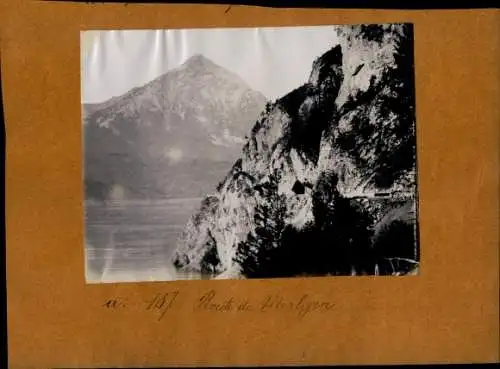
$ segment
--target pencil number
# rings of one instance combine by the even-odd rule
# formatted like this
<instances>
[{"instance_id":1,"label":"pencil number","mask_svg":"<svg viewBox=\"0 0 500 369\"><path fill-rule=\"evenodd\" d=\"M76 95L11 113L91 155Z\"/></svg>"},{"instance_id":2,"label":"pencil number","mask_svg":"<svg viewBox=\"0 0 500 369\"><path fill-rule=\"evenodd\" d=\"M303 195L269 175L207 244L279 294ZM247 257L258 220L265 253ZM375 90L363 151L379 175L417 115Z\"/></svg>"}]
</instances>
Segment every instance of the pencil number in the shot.
<instances>
[{"instance_id":1,"label":"pencil number","mask_svg":"<svg viewBox=\"0 0 500 369\"><path fill-rule=\"evenodd\" d=\"M119 298L115 298L113 299L109 299L105 301L102 305L102 307L107 309L114 310L125 307L125 304L123 300Z\"/></svg>"},{"instance_id":2,"label":"pencil number","mask_svg":"<svg viewBox=\"0 0 500 369\"><path fill-rule=\"evenodd\" d=\"M173 292L163 293L157 294L151 299L146 302L146 310L151 311L158 313L158 320L162 320L166 313L173 305L179 293L177 290Z\"/></svg>"}]
</instances>

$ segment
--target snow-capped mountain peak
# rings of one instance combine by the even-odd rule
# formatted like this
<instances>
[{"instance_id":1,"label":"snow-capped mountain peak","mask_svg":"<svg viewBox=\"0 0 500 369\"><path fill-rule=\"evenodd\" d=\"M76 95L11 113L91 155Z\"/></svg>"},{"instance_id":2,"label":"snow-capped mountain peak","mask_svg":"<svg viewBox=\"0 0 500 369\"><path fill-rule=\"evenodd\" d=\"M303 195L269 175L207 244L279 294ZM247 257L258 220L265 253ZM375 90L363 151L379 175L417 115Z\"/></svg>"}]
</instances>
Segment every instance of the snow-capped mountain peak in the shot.
<instances>
[{"instance_id":1,"label":"snow-capped mountain peak","mask_svg":"<svg viewBox=\"0 0 500 369\"><path fill-rule=\"evenodd\" d=\"M182 64L148 83L133 89L121 96L110 99L102 103L84 106L85 149L89 156L101 162L98 166L90 165L89 177L92 178L94 172L105 173L106 160L101 160L114 152L127 153L128 160L144 168L156 168L151 176L138 182L150 181L155 184L157 175L166 176L158 167L164 161L171 164L186 161L206 161L230 163L235 160L243 144L243 139L259 116L266 102L266 98L260 93L251 89L240 77L218 65L202 55L194 55ZM104 173L94 176L103 180ZM124 173L129 164L123 164ZM123 174L116 174L121 178L127 175Z\"/></svg>"}]
</instances>

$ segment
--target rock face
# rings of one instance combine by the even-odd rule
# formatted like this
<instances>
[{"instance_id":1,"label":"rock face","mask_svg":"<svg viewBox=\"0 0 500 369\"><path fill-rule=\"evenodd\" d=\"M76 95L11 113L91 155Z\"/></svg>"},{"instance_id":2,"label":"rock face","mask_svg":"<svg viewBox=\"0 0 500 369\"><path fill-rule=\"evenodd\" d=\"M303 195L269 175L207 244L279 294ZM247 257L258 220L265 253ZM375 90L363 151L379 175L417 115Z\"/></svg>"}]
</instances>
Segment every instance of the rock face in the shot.
<instances>
[{"instance_id":1,"label":"rock face","mask_svg":"<svg viewBox=\"0 0 500 369\"><path fill-rule=\"evenodd\" d=\"M87 104L83 106L85 146L85 173L87 197L105 199L114 193L113 188L123 188L123 195L128 198L195 197L211 191L237 158L244 143L244 138L264 107L266 99L261 93L254 91L237 75L217 65L202 55L195 55L178 68L172 70L143 86L135 88L122 96L113 98L100 104Z\"/></svg>"},{"instance_id":2,"label":"rock face","mask_svg":"<svg viewBox=\"0 0 500 369\"><path fill-rule=\"evenodd\" d=\"M273 103L269 103L254 126L239 158L219 185L215 194L205 199L199 212L190 220L178 245L173 261L177 269L201 272L217 278L260 278L308 275L367 275L386 274L397 275L414 273L419 261L416 208L416 146L413 55L413 29L411 24L336 26L337 43L313 63L309 81Z\"/></svg>"}]
</instances>

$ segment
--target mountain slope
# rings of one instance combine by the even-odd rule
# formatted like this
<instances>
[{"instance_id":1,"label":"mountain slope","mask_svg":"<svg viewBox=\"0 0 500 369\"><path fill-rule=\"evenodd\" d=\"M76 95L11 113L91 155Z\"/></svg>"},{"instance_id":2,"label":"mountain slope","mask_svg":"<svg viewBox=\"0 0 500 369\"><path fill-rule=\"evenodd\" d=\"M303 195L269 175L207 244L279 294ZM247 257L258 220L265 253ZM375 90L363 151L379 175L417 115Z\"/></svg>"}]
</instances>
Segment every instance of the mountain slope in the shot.
<instances>
[{"instance_id":1,"label":"mountain slope","mask_svg":"<svg viewBox=\"0 0 500 369\"><path fill-rule=\"evenodd\" d=\"M99 104L83 104L85 147L85 176L88 197L106 198L115 185L125 189L126 197L176 197L197 196L212 191L219 177L228 169L237 156L244 142L244 138L264 107L266 100L263 95L251 89L241 78L219 66L201 55L195 55L179 67L143 86L135 88L123 95Z\"/></svg>"},{"instance_id":2,"label":"mountain slope","mask_svg":"<svg viewBox=\"0 0 500 369\"><path fill-rule=\"evenodd\" d=\"M309 81L267 107L265 113L254 126L239 158L218 187L218 192L204 200L200 212L193 217L187 226L173 259L177 269L195 271L223 278L244 277L281 277L301 275L405 274L419 263L416 245L416 143L414 118L413 33L412 26L407 24L384 25L336 26L339 42L314 62ZM376 226L385 221L389 226ZM391 227L394 222L402 227Z\"/></svg>"}]
</instances>

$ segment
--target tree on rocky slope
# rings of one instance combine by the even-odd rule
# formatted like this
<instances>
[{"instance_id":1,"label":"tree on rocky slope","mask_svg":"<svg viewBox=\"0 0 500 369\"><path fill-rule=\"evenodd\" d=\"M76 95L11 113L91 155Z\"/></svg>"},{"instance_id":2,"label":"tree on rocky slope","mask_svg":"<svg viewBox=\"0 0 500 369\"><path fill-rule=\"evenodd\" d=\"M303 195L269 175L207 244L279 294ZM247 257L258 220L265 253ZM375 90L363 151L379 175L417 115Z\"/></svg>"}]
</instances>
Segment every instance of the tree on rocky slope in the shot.
<instances>
[{"instance_id":1,"label":"tree on rocky slope","mask_svg":"<svg viewBox=\"0 0 500 369\"><path fill-rule=\"evenodd\" d=\"M217 272L220 265L220 261L219 256L217 250L217 244L213 236L209 230L208 233L208 239L206 245L207 251L201 261L200 265L201 273L204 275L212 275Z\"/></svg>"},{"instance_id":2,"label":"tree on rocky slope","mask_svg":"<svg viewBox=\"0 0 500 369\"><path fill-rule=\"evenodd\" d=\"M374 266L370 240L372 235L371 231L372 219L369 213L355 201L342 197L337 190L337 175L332 172L325 172L319 177L313 196L313 213L315 221L314 244L316 257L322 262L317 273L322 274L345 275L354 274L372 274Z\"/></svg>"},{"instance_id":3,"label":"tree on rocky slope","mask_svg":"<svg viewBox=\"0 0 500 369\"><path fill-rule=\"evenodd\" d=\"M274 176L270 176L269 180L259 185L258 190L264 200L255 210L254 220L256 225L254 232L249 232L246 239L239 243L236 251L235 262L240 265L243 274L248 278L264 278L276 273L275 263L276 259L272 257L273 252L279 248L279 241L285 225L286 201L285 197L277 193L278 185L278 179Z\"/></svg>"},{"instance_id":4,"label":"tree on rocky slope","mask_svg":"<svg viewBox=\"0 0 500 369\"><path fill-rule=\"evenodd\" d=\"M375 263L372 257L370 241L371 235L371 219L363 208L340 196L336 188L336 177L332 172L321 176L313 196L313 207L314 221L307 224L300 230L285 224L284 218L286 207L285 198L278 196L274 190L269 193L271 201L264 206L257 207L255 219L257 226L254 233L249 233L246 240L239 244L235 260L240 266L244 277L251 278L292 277L303 275L330 275L373 274ZM273 184L269 184L268 189L272 189Z\"/></svg>"}]
</instances>

